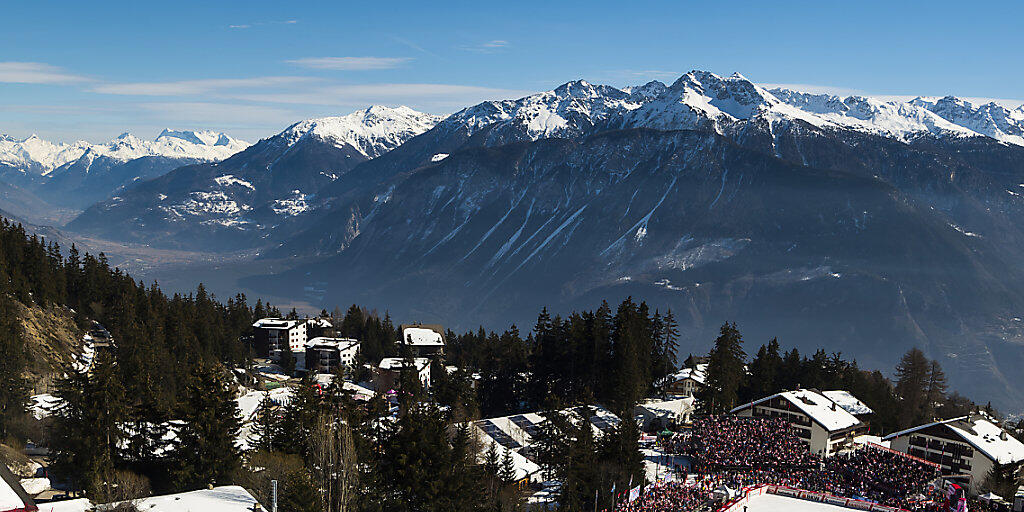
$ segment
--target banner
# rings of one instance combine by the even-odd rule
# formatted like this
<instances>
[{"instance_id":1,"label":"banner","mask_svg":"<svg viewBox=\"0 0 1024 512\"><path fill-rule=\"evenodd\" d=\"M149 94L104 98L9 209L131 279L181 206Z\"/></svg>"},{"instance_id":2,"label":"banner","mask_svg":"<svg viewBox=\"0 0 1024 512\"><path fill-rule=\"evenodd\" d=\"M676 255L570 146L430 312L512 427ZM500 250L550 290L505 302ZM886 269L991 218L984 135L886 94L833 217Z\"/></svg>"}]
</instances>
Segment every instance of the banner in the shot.
<instances>
[{"instance_id":1,"label":"banner","mask_svg":"<svg viewBox=\"0 0 1024 512\"><path fill-rule=\"evenodd\" d=\"M632 502L637 499L639 498L640 492L640 485L639 485L634 488L630 489L628 497L628 502Z\"/></svg>"}]
</instances>

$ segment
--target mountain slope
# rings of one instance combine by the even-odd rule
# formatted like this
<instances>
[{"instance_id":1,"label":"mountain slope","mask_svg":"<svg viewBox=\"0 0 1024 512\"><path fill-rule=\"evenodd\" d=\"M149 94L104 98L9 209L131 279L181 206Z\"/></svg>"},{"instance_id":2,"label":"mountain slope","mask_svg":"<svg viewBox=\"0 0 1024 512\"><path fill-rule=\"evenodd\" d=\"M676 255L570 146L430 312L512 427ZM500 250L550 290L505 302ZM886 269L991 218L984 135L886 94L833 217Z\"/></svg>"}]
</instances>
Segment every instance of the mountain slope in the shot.
<instances>
[{"instance_id":1,"label":"mountain slope","mask_svg":"<svg viewBox=\"0 0 1024 512\"><path fill-rule=\"evenodd\" d=\"M432 127L438 118L403 107L395 109L375 106L346 116L308 120L295 124L276 136L264 140L224 161L183 167L156 179L139 184L112 198L91 207L69 225L69 229L110 238L175 247L228 250L262 244L268 232L303 223L319 189L343 176L357 165L392 149L405 140Z\"/></svg>"},{"instance_id":2,"label":"mountain slope","mask_svg":"<svg viewBox=\"0 0 1024 512\"><path fill-rule=\"evenodd\" d=\"M682 351L699 350L722 320L739 320L754 341L775 333L804 348L822 346L851 353L867 366L890 367L902 348L921 345L957 369L956 383L970 389L996 390L1001 401L1018 401L1019 375L993 355L1006 349L1019 363L1021 350L1004 341L990 341L994 319L1008 319L1023 306L1020 270L1007 264L985 238L968 236L954 228L944 214L919 203L882 180L790 164L760 152L743 149L726 138L706 132L609 131L580 141L548 140L469 150L408 173L389 185L389 198L362 217L357 236L338 255L279 277L260 277L249 284L273 282L274 291L295 293L312 282L326 282L327 302L356 300L383 305L403 316L439 319L454 325L527 323L541 304L560 311L634 294L676 312L688 335Z\"/></svg>"}]
</instances>

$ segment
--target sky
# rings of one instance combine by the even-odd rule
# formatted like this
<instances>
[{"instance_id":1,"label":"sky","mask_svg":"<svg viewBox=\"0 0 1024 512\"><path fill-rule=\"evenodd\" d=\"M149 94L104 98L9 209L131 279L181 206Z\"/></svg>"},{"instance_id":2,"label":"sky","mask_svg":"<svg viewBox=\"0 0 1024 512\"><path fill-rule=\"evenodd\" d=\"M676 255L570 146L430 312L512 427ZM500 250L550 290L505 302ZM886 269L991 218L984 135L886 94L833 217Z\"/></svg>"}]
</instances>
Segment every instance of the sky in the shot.
<instances>
[{"instance_id":1,"label":"sky","mask_svg":"<svg viewBox=\"0 0 1024 512\"><path fill-rule=\"evenodd\" d=\"M621 87L657 79L669 83L693 68L726 75L736 71L758 83L787 85L804 90L899 97L954 95L1005 100L1010 105L1024 101L1024 61L1020 40L1024 2L843 2L674 2L546 1L486 2L248 1L244 3L179 1L171 2L10 2L0 10L0 133L22 138L34 133L50 140L104 142L126 131L152 139L164 128L217 130L250 141L275 134L300 119L345 114L372 104L403 105L435 114L447 114L484 100L521 97L577 78Z\"/></svg>"}]
</instances>

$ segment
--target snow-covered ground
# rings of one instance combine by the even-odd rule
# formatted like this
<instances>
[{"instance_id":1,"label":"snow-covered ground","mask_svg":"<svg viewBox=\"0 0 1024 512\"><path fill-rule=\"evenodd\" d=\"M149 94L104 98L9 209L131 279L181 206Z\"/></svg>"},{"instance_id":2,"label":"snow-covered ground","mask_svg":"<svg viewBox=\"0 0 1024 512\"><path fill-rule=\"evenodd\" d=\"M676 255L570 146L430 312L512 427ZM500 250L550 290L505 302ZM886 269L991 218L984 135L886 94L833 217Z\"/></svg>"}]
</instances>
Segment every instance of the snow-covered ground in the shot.
<instances>
[{"instance_id":1,"label":"snow-covered ground","mask_svg":"<svg viewBox=\"0 0 1024 512\"><path fill-rule=\"evenodd\" d=\"M751 497L746 506L740 509L746 512L834 512L847 511L852 510L840 506L824 503L787 497L773 494L765 494L757 496Z\"/></svg>"}]
</instances>

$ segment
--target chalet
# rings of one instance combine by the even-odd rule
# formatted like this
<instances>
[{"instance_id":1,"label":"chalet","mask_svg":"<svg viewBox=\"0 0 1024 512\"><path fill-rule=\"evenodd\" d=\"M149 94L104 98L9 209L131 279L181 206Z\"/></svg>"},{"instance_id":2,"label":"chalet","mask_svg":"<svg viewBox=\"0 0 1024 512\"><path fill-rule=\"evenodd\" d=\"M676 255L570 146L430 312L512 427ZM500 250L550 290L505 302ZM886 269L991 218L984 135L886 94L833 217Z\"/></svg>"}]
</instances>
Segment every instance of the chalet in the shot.
<instances>
[{"instance_id":1,"label":"chalet","mask_svg":"<svg viewBox=\"0 0 1024 512\"><path fill-rule=\"evenodd\" d=\"M307 322L303 320L294 320L275 318L265 318L257 321L253 324L254 334L254 344L256 355L260 357L268 357L275 360L280 359L280 355L283 350L290 350L294 352L301 352L305 350L305 346L308 339Z\"/></svg>"},{"instance_id":2,"label":"chalet","mask_svg":"<svg viewBox=\"0 0 1024 512\"><path fill-rule=\"evenodd\" d=\"M830 456L852 446L855 438L868 433L868 425L826 396L818 391L805 389L778 393L735 408L730 412L740 416L782 418L788 420L798 436L811 452L824 456Z\"/></svg>"},{"instance_id":3,"label":"chalet","mask_svg":"<svg viewBox=\"0 0 1024 512\"><path fill-rule=\"evenodd\" d=\"M330 373L340 366L352 369L360 346L359 341L351 338L337 338L315 337L306 343L305 364L307 370L316 373Z\"/></svg>"},{"instance_id":4,"label":"chalet","mask_svg":"<svg viewBox=\"0 0 1024 512\"><path fill-rule=\"evenodd\" d=\"M696 367L690 368L691 367L684 368L675 373L665 377L664 386L666 394L678 396L691 397L695 395L706 383L706 372L707 364L697 364Z\"/></svg>"},{"instance_id":5,"label":"chalet","mask_svg":"<svg viewBox=\"0 0 1024 512\"><path fill-rule=\"evenodd\" d=\"M411 360L400 358L385 358L379 363L376 374L376 389L379 393L395 389L398 385L402 371L415 371L420 381L424 388L429 388L431 383L431 378L430 359L426 358L416 358Z\"/></svg>"},{"instance_id":6,"label":"chalet","mask_svg":"<svg viewBox=\"0 0 1024 512\"><path fill-rule=\"evenodd\" d=\"M31 512L39 510L32 499L26 492L19 480L4 463L0 463L0 512Z\"/></svg>"},{"instance_id":7,"label":"chalet","mask_svg":"<svg viewBox=\"0 0 1024 512\"><path fill-rule=\"evenodd\" d=\"M402 339L398 340L398 345L405 345L411 348L412 356L419 357L435 357L443 355L445 346L444 333L443 327L439 325L411 324L413 325L401 325Z\"/></svg>"},{"instance_id":8,"label":"chalet","mask_svg":"<svg viewBox=\"0 0 1024 512\"><path fill-rule=\"evenodd\" d=\"M891 434L882 439L889 441L891 448L941 465L944 474L958 475L969 484L971 493L977 494L988 473L995 464L1020 465L1024 462L1024 444L1009 434L985 415L975 414L930 423Z\"/></svg>"}]
</instances>

